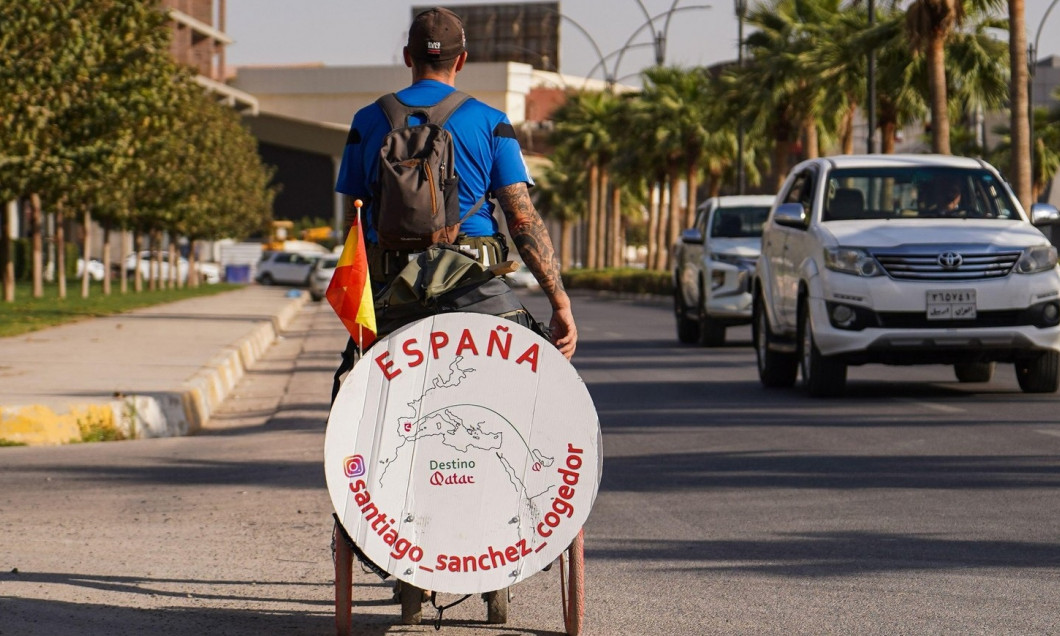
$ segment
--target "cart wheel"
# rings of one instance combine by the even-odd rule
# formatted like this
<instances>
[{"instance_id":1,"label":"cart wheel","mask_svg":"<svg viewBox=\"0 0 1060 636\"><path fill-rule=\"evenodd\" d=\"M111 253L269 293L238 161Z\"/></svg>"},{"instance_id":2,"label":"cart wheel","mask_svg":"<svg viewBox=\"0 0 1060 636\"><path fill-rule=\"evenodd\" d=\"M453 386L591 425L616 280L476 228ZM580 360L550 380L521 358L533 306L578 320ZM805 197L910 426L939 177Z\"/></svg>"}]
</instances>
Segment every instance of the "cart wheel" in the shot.
<instances>
[{"instance_id":1,"label":"cart wheel","mask_svg":"<svg viewBox=\"0 0 1060 636\"><path fill-rule=\"evenodd\" d=\"M509 588L504 588L499 590L488 592L483 595L487 605L487 622L491 624L505 624L508 620L509 594Z\"/></svg>"},{"instance_id":2,"label":"cart wheel","mask_svg":"<svg viewBox=\"0 0 1060 636\"><path fill-rule=\"evenodd\" d=\"M417 625L421 623L422 619L422 605L424 601L424 590L403 581L400 585L399 593L401 604L402 623L406 625Z\"/></svg>"},{"instance_id":3,"label":"cart wheel","mask_svg":"<svg viewBox=\"0 0 1060 636\"><path fill-rule=\"evenodd\" d=\"M584 542L583 531L579 530L578 534L570 546L560 557L561 595L565 628L567 636L578 636L581 631L584 614Z\"/></svg>"},{"instance_id":4,"label":"cart wheel","mask_svg":"<svg viewBox=\"0 0 1060 636\"><path fill-rule=\"evenodd\" d=\"M333 533L333 542L335 573L335 617L336 635L341 636L348 636L351 630L352 610L352 576L353 554L336 523Z\"/></svg>"}]
</instances>

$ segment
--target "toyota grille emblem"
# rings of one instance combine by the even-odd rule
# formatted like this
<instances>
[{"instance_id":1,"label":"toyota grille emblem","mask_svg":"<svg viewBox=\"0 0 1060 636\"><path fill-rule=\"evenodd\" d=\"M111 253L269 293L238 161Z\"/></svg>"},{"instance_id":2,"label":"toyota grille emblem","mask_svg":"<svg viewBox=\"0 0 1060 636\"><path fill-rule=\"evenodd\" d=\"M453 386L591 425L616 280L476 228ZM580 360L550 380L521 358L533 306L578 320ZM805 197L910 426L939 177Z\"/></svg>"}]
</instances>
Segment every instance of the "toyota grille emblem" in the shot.
<instances>
[{"instance_id":1,"label":"toyota grille emblem","mask_svg":"<svg viewBox=\"0 0 1060 636\"><path fill-rule=\"evenodd\" d=\"M952 251L943 253L937 259L939 264L943 269L952 270L958 269L963 262L963 257L958 253Z\"/></svg>"}]
</instances>

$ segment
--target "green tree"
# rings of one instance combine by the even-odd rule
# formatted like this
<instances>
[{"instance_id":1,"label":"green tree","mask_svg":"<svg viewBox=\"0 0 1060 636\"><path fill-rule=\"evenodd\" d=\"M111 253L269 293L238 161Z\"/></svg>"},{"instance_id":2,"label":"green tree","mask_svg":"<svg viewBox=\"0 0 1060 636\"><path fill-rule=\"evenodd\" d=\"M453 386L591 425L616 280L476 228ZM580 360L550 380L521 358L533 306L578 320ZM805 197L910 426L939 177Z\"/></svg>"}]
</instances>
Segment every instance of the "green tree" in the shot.
<instances>
[{"instance_id":1,"label":"green tree","mask_svg":"<svg viewBox=\"0 0 1060 636\"><path fill-rule=\"evenodd\" d=\"M602 238L605 225L604 203L610 180L609 165L615 153L614 139L608 122L612 121L617 108L617 99L613 94L604 92L575 92L568 95L568 101L555 112L555 127L551 140L557 151L582 164L580 168L588 173L587 186L585 266L595 268L600 267L603 261Z\"/></svg>"}]
</instances>

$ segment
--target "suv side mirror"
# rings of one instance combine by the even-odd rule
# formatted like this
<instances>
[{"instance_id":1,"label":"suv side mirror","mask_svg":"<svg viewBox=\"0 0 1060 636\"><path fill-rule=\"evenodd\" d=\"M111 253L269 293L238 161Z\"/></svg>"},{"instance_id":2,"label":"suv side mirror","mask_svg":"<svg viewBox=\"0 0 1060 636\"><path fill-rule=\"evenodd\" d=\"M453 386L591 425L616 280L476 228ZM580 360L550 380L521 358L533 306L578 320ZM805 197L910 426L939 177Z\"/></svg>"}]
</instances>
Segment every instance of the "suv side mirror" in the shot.
<instances>
[{"instance_id":1,"label":"suv side mirror","mask_svg":"<svg viewBox=\"0 0 1060 636\"><path fill-rule=\"evenodd\" d=\"M690 228L682 231L680 239L682 243L689 244L704 244L704 239L702 233L698 228Z\"/></svg>"},{"instance_id":2,"label":"suv side mirror","mask_svg":"<svg viewBox=\"0 0 1060 636\"><path fill-rule=\"evenodd\" d=\"M774 211L773 220L779 225L796 228L805 229L808 221L806 211L804 207L801 203L783 203Z\"/></svg>"},{"instance_id":3,"label":"suv side mirror","mask_svg":"<svg viewBox=\"0 0 1060 636\"><path fill-rule=\"evenodd\" d=\"M1034 203L1031 207L1031 220L1033 225L1043 225L1054 224L1060 221L1060 211L1054 205L1043 203Z\"/></svg>"}]
</instances>

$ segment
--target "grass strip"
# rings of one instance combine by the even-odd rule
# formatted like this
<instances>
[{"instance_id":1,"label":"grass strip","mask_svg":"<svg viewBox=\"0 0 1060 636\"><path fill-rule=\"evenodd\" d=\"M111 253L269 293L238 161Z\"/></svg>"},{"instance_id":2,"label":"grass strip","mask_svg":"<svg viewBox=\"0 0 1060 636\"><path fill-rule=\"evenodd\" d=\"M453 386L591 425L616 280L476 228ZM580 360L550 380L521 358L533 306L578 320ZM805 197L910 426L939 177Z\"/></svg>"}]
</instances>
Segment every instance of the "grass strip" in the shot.
<instances>
[{"instance_id":1,"label":"grass strip","mask_svg":"<svg viewBox=\"0 0 1060 636\"><path fill-rule=\"evenodd\" d=\"M207 296L239 289L244 285L224 283L179 289L168 289L137 292L129 291L124 294L114 290L108 297L102 293L102 283L92 283L88 298L82 298L79 283L68 287L66 299L58 298L58 284L46 284L42 298L32 298L32 286L27 283L16 284L14 303L0 300L0 337L10 337L54 326L90 318L112 315L135 309L196 297Z\"/></svg>"}]
</instances>

